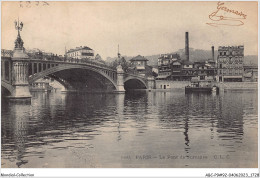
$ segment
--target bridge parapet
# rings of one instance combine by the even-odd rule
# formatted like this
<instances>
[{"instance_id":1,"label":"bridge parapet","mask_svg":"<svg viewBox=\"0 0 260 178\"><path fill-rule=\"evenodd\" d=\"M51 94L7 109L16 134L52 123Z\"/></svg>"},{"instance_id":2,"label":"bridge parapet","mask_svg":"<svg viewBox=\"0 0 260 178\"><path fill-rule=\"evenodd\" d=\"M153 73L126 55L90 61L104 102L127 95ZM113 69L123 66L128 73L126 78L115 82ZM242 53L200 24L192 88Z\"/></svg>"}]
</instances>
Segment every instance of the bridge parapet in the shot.
<instances>
[{"instance_id":1,"label":"bridge parapet","mask_svg":"<svg viewBox=\"0 0 260 178\"><path fill-rule=\"evenodd\" d=\"M4 57L11 58L13 54L13 52L14 51L10 50L1 49L1 58Z\"/></svg>"},{"instance_id":2,"label":"bridge parapet","mask_svg":"<svg viewBox=\"0 0 260 178\"><path fill-rule=\"evenodd\" d=\"M111 67L107 65L96 62L94 62L90 60L83 60L71 59L67 59L59 58L59 60L55 59L56 60L46 58L40 59L32 58L31 57L30 62L39 62L48 63L65 64L76 64L85 65L89 65L102 68L108 70L116 72L116 70Z\"/></svg>"}]
</instances>

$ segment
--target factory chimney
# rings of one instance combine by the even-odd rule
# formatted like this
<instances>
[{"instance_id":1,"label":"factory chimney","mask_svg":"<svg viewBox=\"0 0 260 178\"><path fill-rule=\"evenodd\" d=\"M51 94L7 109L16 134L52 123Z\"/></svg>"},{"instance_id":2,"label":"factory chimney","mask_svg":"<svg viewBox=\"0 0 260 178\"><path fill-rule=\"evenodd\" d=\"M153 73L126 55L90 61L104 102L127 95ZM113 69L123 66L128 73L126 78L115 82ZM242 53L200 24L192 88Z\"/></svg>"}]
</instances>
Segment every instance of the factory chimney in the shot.
<instances>
[{"instance_id":1,"label":"factory chimney","mask_svg":"<svg viewBox=\"0 0 260 178\"><path fill-rule=\"evenodd\" d=\"M186 32L185 35L185 59L188 60L189 60L189 39L188 32Z\"/></svg>"},{"instance_id":2,"label":"factory chimney","mask_svg":"<svg viewBox=\"0 0 260 178\"><path fill-rule=\"evenodd\" d=\"M214 46L210 47L212 48L212 60L215 61L214 58Z\"/></svg>"}]
</instances>

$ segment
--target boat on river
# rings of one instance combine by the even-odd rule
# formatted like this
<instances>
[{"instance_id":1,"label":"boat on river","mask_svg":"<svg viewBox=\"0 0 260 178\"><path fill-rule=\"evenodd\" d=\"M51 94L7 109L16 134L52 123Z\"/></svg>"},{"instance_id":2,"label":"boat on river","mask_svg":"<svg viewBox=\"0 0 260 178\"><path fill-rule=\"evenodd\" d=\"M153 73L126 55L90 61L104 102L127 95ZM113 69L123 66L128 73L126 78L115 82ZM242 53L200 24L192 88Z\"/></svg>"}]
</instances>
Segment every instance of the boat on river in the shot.
<instances>
[{"instance_id":1,"label":"boat on river","mask_svg":"<svg viewBox=\"0 0 260 178\"><path fill-rule=\"evenodd\" d=\"M204 93L214 93L218 94L219 92L219 87L213 84L214 83L210 80L191 80L191 84L185 87L185 93L201 92Z\"/></svg>"}]
</instances>

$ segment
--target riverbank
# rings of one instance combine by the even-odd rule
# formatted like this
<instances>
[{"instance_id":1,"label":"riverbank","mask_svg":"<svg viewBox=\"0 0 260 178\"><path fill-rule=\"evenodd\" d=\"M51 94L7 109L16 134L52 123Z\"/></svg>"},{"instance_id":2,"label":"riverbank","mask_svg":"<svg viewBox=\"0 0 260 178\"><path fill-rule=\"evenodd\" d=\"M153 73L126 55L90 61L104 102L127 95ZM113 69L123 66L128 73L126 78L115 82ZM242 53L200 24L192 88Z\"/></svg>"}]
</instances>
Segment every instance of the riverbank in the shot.
<instances>
[{"instance_id":1,"label":"riverbank","mask_svg":"<svg viewBox=\"0 0 260 178\"><path fill-rule=\"evenodd\" d=\"M222 89L226 90L231 89L258 89L258 82L220 82L222 83L215 82L214 84L221 88ZM191 83L188 81L170 81L156 80L156 90L163 90L180 89L185 89L185 86L189 85Z\"/></svg>"},{"instance_id":2,"label":"riverbank","mask_svg":"<svg viewBox=\"0 0 260 178\"><path fill-rule=\"evenodd\" d=\"M220 83L216 83L218 87L219 85L220 89L228 90L229 89L242 89L240 90L249 89L258 89L258 82L224 82Z\"/></svg>"}]
</instances>

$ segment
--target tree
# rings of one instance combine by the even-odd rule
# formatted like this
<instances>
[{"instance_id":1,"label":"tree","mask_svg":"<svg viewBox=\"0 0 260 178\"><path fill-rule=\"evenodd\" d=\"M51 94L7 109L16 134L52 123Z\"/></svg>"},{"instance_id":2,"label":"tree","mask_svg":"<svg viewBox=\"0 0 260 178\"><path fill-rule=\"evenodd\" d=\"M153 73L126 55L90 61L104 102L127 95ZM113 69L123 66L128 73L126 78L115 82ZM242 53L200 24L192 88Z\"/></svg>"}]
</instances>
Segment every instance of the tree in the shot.
<instances>
[{"instance_id":1,"label":"tree","mask_svg":"<svg viewBox=\"0 0 260 178\"><path fill-rule=\"evenodd\" d=\"M130 62L129 64L123 56L120 60L120 63L124 71L127 71L130 65Z\"/></svg>"},{"instance_id":2,"label":"tree","mask_svg":"<svg viewBox=\"0 0 260 178\"><path fill-rule=\"evenodd\" d=\"M105 62L99 54L98 53L95 57L95 60L104 64L105 64Z\"/></svg>"},{"instance_id":3,"label":"tree","mask_svg":"<svg viewBox=\"0 0 260 178\"><path fill-rule=\"evenodd\" d=\"M110 66L114 69L116 69L118 65L118 60L117 59L113 61L110 63Z\"/></svg>"},{"instance_id":4,"label":"tree","mask_svg":"<svg viewBox=\"0 0 260 178\"><path fill-rule=\"evenodd\" d=\"M127 72L130 66L130 63L126 61L127 60L123 57L119 58L121 59L115 59L114 61L110 62L109 66L110 66L115 69L116 69L119 64L121 64L122 68L125 72Z\"/></svg>"}]
</instances>

